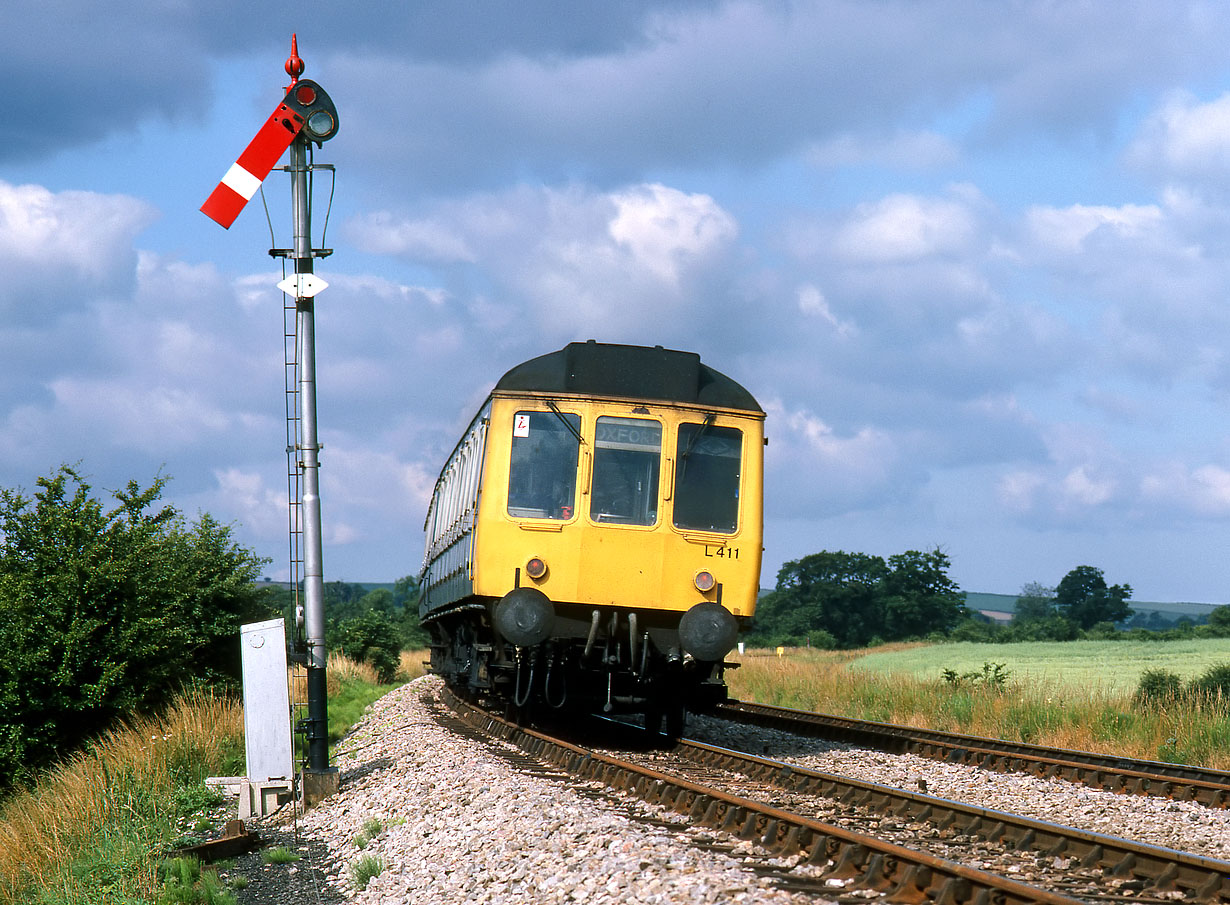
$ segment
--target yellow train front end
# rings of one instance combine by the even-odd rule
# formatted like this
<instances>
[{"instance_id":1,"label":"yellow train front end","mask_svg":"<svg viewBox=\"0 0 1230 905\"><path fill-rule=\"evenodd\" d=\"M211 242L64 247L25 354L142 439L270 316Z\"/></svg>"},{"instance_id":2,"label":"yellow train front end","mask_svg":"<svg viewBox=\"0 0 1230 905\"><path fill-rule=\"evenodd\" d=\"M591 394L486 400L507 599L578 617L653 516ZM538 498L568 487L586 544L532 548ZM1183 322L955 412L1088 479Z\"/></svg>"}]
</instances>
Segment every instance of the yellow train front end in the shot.
<instances>
[{"instance_id":1,"label":"yellow train front end","mask_svg":"<svg viewBox=\"0 0 1230 905\"><path fill-rule=\"evenodd\" d=\"M576 344L510 371L495 389L476 422L483 435L480 484L474 502L463 558L453 563L454 585L462 578L462 590L424 602L425 623L437 624L442 663L473 689L501 694L517 705L640 711L678 724L683 708L698 710L725 698L724 661L756 607L762 549L763 412L746 391L687 353L589 343ZM463 654L457 654L456 631L472 638ZM565 372L559 379L543 364L547 361Z\"/></svg>"}]
</instances>

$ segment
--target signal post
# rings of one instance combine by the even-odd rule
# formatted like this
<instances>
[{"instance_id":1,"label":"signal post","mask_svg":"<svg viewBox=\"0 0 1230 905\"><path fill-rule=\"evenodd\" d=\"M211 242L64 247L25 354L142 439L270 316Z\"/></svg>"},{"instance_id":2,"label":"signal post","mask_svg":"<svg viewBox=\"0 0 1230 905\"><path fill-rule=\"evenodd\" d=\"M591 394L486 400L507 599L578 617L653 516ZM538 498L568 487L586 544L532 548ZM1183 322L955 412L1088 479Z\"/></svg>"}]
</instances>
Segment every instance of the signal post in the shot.
<instances>
[{"instance_id":1,"label":"signal post","mask_svg":"<svg viewBox=\"0 0 1230 905\"><path fill-rule=\"evenodd\" d=\"M303 632L303 646L295 652L306 664L308 708L307 717L299 723L306 740L307 761L301 786L305 804L310 805L338 789L338 772L328 764L327 700L322 528L320 496L314 327L314 297L329 285L314 273L314 257L329 253L324 249L312 249L309 144L321 145L338 131L336 107L322 87L312 80L300 79L305 67L297 52L297 39L292 35L292 51L284 67L292 81L283 100L216 187L200 210L228 229L283 154L289 147L293 230L293 246L289 249L270 249L270 255L289 257L294 272L277 284L282 291L295 299L295 329L299 442L294 450L302 489L303 603L296 615ZM290 500L292 508L300 501Z\"/></svg>"}]
</instances>

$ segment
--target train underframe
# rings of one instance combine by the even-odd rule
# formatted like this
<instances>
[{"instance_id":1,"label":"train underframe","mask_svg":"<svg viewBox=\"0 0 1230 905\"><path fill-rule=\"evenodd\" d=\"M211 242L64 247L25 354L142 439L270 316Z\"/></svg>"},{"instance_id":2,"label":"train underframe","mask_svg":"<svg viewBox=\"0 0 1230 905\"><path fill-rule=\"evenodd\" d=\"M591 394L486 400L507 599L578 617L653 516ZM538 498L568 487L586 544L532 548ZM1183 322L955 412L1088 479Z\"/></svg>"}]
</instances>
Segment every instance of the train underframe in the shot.
<instances>
[{"instance_id":1,"label":"train underframe","mask_svg":"<svg viewBox=\"0 0 1230 905\"><path fill-rule=\"evenodd\" d=\"M679 639L680 612L617 607L555 604L551 635L536 643L513 644L497 630L496 599L473 598L422 620L431 635L431 669L449 684L473 697L499 700L510 715L524 719L538 713L563 712L644 714L646 728L676 737L682 732L685 712L704 713L727 699L724 671L738 664L699 660L682 650Z\"/></svg>"}]
</instances>

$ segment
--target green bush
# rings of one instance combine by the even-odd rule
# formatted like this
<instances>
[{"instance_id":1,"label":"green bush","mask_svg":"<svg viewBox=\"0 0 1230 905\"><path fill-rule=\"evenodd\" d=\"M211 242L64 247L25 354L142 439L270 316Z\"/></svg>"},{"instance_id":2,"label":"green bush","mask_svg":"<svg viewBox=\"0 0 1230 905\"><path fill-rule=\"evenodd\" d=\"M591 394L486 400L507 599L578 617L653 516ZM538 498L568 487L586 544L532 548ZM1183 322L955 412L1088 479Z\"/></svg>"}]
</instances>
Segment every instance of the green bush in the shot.
<instances>
[{"instance_id":1,"label":"green bush","mask_svg":"<svg viewBox=\"0 0 1230 905\"><path fill-rule=\"evenodd\" d=\"M263 863L268 864L287 864L299 861L303 856L285 847L280 846L264 850L261 855Z\"/></svg>"},{"instance_id":2,"label":"green bush","mask_svg":"<svg viewBox=\"0 0 1230 905\"><path fill-rule=\"evenodd\" d=\"M376 670L379 682L383 684L391 683L400 664L400 653L402 645L401 633L388 617L376 610L342 623L338 626L339 647L346 656L356 661L367 663Z\"/></svg>"},{"instance_id":3,"label":"green bush","mask_svg":"<svg viewBox=\"0 0 1230 905\"><path fill-rule=\"evenodd\" d=\"M0 489L0 714L0 785L22 781L122 717L159 709L188 683L238 682L240 672L239 625L270 615L253 583L265 561L232 542L230 529L205 514L189 526L172 506L157 504L167 478L160 476L146 489L133 481L111 495L118 505L109 510L91 494L91 488L73 469L63 465L54 475L40 479L33 499L16 490Z\"/></svg>"},{"instance_id":4,"label":"green bush","mask_svg":"<svg viewBox=\"0 0 1230 905\"><path fill-rule=\"evenodd\" d=\"M1183 695L1183 689L1180 677L1175 673L1161 668L1145 670L1140 679L1133 699L1137 704L1151 705L1179 700Z\"/></svg>"},{"instance_id":5,"label":"green bush","mask_svg":"<svg viewBox=\"0 0 1230 905\"><path fill-rule=\"evenodd\" d=\"M971 671L961 674L950 668L946 668L941 671L941 678L947 684L954 687L960 687L968 685L980 685L985 688L998 689L1003 689L1011 675L1005 664L985 661L980 671Z\"/></svg>"},{"instance_id":6,"label":"green bush","mask_svg":"<svg viewBox=\"0 0 1230 905\"><path fill-rule=\"evenodd\" d=\"M163 863L162 868L163 885L156 901L158 905L235 905L235 897L223 888L215 873L201 871L198 858L177 858Z\"/></svg>"},{"instance_id":7,"label":"green bush","mask_svg":"<svg viewBox=\"0 0 1230 905\"><path fill-rule=\"evenodd\" d=\"M1197 697L1225 709L1230 709L1230 663L1215 665L1206 670L1203 674L1191 680L1188 686L1188 691L1193 697Z\"/></svg>"}]
</instances>

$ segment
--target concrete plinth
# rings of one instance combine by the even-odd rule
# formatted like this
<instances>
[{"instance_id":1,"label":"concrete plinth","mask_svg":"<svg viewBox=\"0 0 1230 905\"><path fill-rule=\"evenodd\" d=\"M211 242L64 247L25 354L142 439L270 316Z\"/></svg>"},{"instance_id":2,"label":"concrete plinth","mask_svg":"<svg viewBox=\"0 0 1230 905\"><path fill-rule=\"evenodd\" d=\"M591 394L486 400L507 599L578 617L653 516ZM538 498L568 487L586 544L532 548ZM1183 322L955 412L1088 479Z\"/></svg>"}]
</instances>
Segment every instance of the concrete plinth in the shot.
<instances>
[{"instance_id":1,"label":"concrete plinth","mask_svg":"<svg viewBox=\"0 0 1230 905\"><path fill-rule=\"evenodd\" d=\"M293 791L291 783L286 780L278 780L262 782L252 782L243 777L240 785L238 818L266 817L283 804L291 800Z\"/></svg>"},{"instance_id":2,"label":"concrete plinth","mask_svg":"<svg viewBox=\"0 0 1230 905\"><path fill-rule=\"evenodd\" d=\"M340 775L338 768L329 768L323 771L305 771L300 775L304 807L309 808L339 791Z\"/></svg>"}]
</instances>

